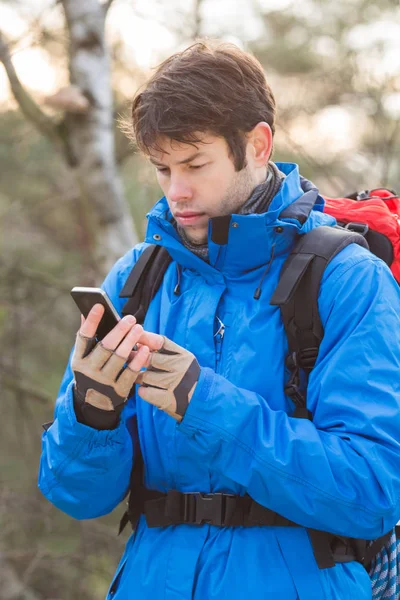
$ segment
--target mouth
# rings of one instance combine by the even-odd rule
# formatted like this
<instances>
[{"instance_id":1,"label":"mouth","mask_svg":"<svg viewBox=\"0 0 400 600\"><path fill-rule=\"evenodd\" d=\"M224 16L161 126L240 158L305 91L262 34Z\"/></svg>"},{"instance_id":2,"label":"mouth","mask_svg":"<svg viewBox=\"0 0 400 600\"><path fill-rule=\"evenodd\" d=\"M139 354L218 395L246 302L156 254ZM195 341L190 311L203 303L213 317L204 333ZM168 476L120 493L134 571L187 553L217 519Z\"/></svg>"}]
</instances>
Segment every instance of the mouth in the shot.
<instances>
[{"instance_id":1,"label":"mouth","mask_svg":"<svg viewBox=\"0 0 400 600\"><path fill-rule=\"evenodd\" d=\"M176 212L175 217L178 223L183 226L188 225L193 225L200 222L205 217L205 213L199 213L191 212L187 212L177 213Z\"/></svg>"}]
</instances>

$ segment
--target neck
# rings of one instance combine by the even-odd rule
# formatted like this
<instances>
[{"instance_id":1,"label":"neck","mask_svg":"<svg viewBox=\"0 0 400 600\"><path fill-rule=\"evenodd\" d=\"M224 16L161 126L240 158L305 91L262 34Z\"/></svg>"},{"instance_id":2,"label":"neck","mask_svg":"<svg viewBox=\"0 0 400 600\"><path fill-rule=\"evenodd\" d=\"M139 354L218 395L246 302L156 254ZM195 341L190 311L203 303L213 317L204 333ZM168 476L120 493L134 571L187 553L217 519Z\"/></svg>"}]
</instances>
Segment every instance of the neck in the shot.
<instances>
[{"instance_id":1,"label":"neck","mask_svg":"<svg viewBox=\"0 0 400 600\"><path fill-rule=\"evenodd\" d=\"M260 168L256 176L256 178L255 187L262 183L266 181L267 177L267 173L268 175L270 171L270 164L272 163L267 163L264 167Z\"/></svg>"}]
</instances>

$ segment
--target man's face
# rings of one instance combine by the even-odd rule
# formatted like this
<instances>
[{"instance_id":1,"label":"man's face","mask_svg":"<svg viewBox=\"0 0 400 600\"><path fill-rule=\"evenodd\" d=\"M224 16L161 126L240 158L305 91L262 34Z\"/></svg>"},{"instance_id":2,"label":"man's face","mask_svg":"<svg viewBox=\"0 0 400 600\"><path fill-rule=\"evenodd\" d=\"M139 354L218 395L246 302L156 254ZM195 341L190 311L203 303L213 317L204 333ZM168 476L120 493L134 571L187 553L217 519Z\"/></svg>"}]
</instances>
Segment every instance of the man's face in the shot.
<instances>
[{"instance_id":1,"label":"man's face","mask_svg":"<svg viewBox=\"0 0 400 600\"><path fill-rule=\"evenodd\" d=\"M247 164L241 171L236 172L225 139L211 134L204 134L198 144L179 143L168 138L157 140L161 151L153 151L150 158L157 171L157 179L168 202L171 211L179 226L184 229L186 235L192 243L201 244L207 241L209 218L227 215L237 212L249 197L255 187L260 181L260 173L253 163L253 154L250 150L251 144L247 144L246 152ZM264 168L264 179L266 173Z\"/></svg>"}]
</instances>

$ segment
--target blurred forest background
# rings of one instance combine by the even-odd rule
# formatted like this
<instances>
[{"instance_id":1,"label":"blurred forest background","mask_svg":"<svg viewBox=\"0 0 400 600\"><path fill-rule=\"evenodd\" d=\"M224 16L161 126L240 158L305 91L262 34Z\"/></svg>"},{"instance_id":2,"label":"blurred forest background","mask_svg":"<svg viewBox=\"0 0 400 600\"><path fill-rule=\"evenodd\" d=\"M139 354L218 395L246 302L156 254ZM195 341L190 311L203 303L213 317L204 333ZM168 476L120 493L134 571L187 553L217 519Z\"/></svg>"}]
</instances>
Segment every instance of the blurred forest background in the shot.
<instances>
[{"instance_id":1,"label":"blurred forest background","mask_svg":"<svg viewBox=\"0 0 400 600\"><path fill-rule=\"evenodd\" d=\"M279 110L274 159L298 161L302 173L314 181L326 195L339 195L383 185L400 191L400 9L399 0L305 0L301 2L290 0L191 0L184 3L173 0L107 0L0 0L0 342L1 433L0 440L0 594L1 600L97 600L104 597L127 536L116 536L123 505L110 516L94 521L76 522L54 509L36 490L42 423L51 420L55 397L80 318L68 294L73 285L98 285L111 264L145 234L145 214L159 196L153 172L118 129L117 119L129 113L129 100L152 68L168 55L205 36L232 41L253 52L261 61L275 93Z\"/></svg>"}]
</instances>

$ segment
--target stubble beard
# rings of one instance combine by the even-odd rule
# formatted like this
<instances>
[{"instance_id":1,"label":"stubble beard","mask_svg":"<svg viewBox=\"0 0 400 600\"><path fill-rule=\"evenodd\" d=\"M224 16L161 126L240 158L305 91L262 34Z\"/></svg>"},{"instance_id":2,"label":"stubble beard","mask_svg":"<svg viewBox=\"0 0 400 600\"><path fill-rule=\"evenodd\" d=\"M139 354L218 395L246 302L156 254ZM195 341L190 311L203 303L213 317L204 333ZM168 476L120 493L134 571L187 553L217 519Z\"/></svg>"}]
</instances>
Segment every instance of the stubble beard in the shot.
<instances>
[{"instance_id":1,"label":"stubble beard","mask_svg":"<svg viewBox=\"0 0 400 600\"><path fill-rule=\"evenodd\" d=\"M256 185L248 165L240 171L236 173L230 185L219 204L219 209L217 214L213 215L213 217L230 215L239 212L241 208L250 197ZM207 243L208 233L208 225L205 229L200 231L189 227L184 228L185 235L190 242L195 245L203 245Z\"/></svg>"}]
</instances>

